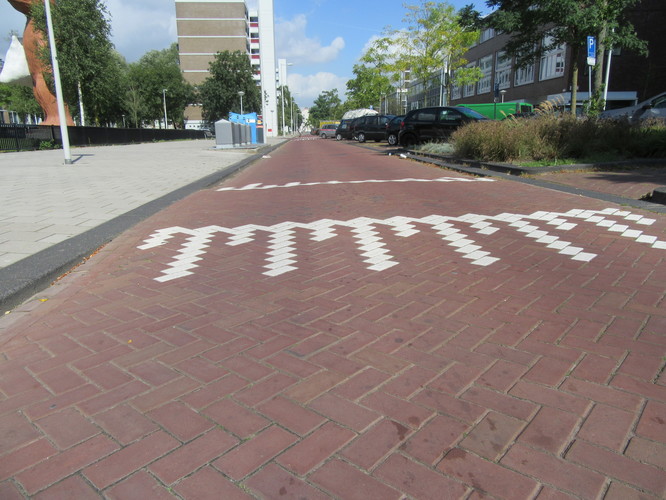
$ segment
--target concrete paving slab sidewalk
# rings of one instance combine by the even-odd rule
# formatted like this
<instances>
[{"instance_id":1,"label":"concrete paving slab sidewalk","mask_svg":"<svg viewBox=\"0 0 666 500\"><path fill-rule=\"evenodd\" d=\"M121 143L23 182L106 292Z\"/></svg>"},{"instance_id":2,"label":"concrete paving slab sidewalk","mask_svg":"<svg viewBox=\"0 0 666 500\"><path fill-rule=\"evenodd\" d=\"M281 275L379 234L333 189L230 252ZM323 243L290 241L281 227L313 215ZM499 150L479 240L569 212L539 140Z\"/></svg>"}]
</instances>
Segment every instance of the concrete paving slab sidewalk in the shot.
<instances>
[{"instance_id":1,"label":"concrete paving slab sidewalk","mask_svg":"<svg viewBox=\"0 0 666 500\"><path fill-rule=\"evenodd\" d=\"M264 154L266 148L276 147L283 139L271 139L267 145L257 148L216 149L214 140L183 141L76 148L72 149L73 165L64 165L63 152L59 150L7 153L0 155L0 268L0 310L5 311L29 296L76 262L135 223L190 193L216 182Z\"/></svg>"}]
</instances>

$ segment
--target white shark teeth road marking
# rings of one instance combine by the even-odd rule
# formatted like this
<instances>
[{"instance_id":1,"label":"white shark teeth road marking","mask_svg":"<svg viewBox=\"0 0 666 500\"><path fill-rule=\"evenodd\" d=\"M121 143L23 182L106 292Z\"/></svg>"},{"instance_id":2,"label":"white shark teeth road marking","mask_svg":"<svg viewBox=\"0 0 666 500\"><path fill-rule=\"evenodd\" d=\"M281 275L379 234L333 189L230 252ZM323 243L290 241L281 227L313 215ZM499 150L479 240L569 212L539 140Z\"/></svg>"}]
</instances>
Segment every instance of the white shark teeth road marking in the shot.
<instances>
[{"instance_id":1,"label":"white shark teeth road marking","mask_svg":"<svg viewBox=\"0 0 666 500\"><path fill-rule=\"evenodd\" d=\"M335 181L337 180L305 183L297 182L292 182L282 185L263 185L259 183L251 184L241 187L224 187L217 189L218 192L259 190L305 186L331 185L338 184L353 184L376 183L411 182L495 182L495 179L481 178L449 177L443 177L434 179L423 179L411 178L387 180L367 180L345 181Z\"/></svg>"},{"instance_id":2,"label":"white shark teeth road marking","mask_svg":"<svg viewBox=\"0 0 666 500\"><path fill-rule=\"evenodd\" d=\"M621 210L609 208L601 211L574 209L564 213L538 211L529 215L506 213L495 215L482 215L472 213L456 217L439 215L432 215L421 218L397 216L382 220L366 217L361 217L345 221L328 219L323 219L309 223L284 222L271 226L264 226L251 224L230 228L214 225L193 229L176 226L157 230L137 248L145 250L164 245L177 234L184 234L184 241L173 260L155 281L165 282L190 275L202 258L217 232L227 234L226 245L235 246L255 241L257 232L270 233L263 274L273 277L298 269L298 252L296 247L297 229L309 231L311 241L318 242L338 236L335 228L348 228L368 269L381 272L400 263L389 251L381 233L377 229L381 226L390 228L397 237L409 237L422 231L424 226L428 226L446 243L474 265L488 266L501 259L492 256L459 228L463 225L481 235L492 235L503 227L512 229L528 238L573 260L584 262L590 262L596 255L547 231L543 226L551 226L560 231L569 231L577 226L577 220L592 224L623 237L659 249L666 250L666 241L659 240L656 236L646 235L641 229L630 228L631 224L646 226L653 224L655 220Z\"/></svg>"}]
</instances>

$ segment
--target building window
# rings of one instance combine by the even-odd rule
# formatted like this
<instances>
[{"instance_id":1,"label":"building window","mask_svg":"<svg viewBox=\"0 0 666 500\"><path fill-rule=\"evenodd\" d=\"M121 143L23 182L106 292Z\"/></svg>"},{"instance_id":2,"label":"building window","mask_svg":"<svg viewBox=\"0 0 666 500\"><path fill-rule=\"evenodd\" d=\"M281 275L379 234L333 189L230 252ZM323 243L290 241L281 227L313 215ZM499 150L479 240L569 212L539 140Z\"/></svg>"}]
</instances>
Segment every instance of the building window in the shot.
<instances>
[{"instance_id":1,"label":"building window","mask_svg":"<svg viewBox=\"0 0 666 500\"><path fill-rule=\"evenodd\" d=\"M515 78L514 85L517 86L533 83L534 81L534 64L532 63L525 67L515 69Z\"/></svg>"},{"instance_id":2,"label":"building window","mask_svg":"<svg viewBox=\"0 0 666 500\"><path fill-rule=\"evenodd\" d=\"M489 93L491 90L491 86L492 66L493 56L489 55L480 59L479 60L479 67L483 73L483 77L478 81L478 94Z\"/></svg>"},{"instance_id":3,"label":"building window","mask_svg":"<svg viewBox=\"0 0 666 500\"><path fill-rule=\"evenodd\" d=\"M482 43L488 40L489 40L495 36L495 30L492 28L488 28L481 31L479 42L480 43Z\"/></svg>"},{"instance_id":4,"label":"building window","mask_svg":"<svg viewBox=\"0 0 666 500\"><path fill-rule=\"evenodd\" d=\"M470 97L475 95L475 91L476 85L475 83L469 83L464 85L463 90L463 97ZM470 63L466 66L469 68L476 66L475 62L471 63Z\"/></svg>"},{"instance_id":5,"label":"building window","mask_svg":"<svg viewBox=\"0 0 666 500\"><path fill-rule=\"evenodd\" d=\"M456 84L453 84L451 90L451 99L454 100L461 99L462 95L462 90L460 86Z\"/></svg>"},{"instance_id":6,"label":"building window","mask_svg":"<svg viewBox=\"0 0 666 500\"><path fill-rule=\"evenodd\" d=\"M565 45L562 44L544 53L541 58L540 63L540 69L539 80L545 80L560 77L564 75L565 65ZM548 36L544 40L544 45L548 45L552 44L552 38Z\"/></svg>"},{"instance_id":7,"label":"building window","mask_svg":"<svg viewBox=\"0 0 666 500\"><path fill-rule=\"evenodd\" d=\"M512 58L504 51L499 51L496 55L495 77L495 81L499 86L500 89L506 89L510 87L511 79Z\"/></svg>"}]
</instances>

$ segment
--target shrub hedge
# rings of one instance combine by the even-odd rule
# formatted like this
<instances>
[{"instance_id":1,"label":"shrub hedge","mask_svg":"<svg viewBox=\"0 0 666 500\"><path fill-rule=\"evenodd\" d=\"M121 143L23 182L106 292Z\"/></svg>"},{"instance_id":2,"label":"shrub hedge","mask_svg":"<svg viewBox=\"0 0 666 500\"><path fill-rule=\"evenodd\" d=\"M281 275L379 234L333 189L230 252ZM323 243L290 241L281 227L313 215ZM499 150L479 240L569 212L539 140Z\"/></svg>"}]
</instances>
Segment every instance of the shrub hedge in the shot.
<instances>
[{"instance_id":1,"label":"shrub hedge","mask_svg":"<svg viewBox=\"0 0 666 500\"><path fill-rule=\"evenodd\" d=\"M550 112L530 118L510 118L500 121L487 121L472 123L461 128L452 134L451 139L454 155L463 158L501 162L540 161L557 163L560 159L594 159L598 161L607 161L631 158L643 158L666 157L666 124L662 121L647 121L635 126L624 120L613 120L593 118L576 118L570 115L559 116Z\"/></svg>"}]
</instances>

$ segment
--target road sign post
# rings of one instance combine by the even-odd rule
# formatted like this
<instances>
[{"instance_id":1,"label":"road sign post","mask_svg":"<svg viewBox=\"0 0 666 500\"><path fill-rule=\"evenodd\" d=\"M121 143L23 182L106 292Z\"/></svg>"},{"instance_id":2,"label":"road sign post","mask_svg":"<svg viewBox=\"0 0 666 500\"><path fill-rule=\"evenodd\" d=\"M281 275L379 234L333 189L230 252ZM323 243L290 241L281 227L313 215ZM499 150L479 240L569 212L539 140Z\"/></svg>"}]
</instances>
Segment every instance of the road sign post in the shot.
<instances>
[{"instance_id":1,"label":"road sign post","mask_svg":"<svg viewBox=\"0 0 666 500\"><path fill-rule=\"evenodd\" d=\"M596 65L596 38L592 36L587 36L587 64L591 66Z\"/></svg>"},{"instance_id":2,"label":"road sign post","mask_svg":"<svg viewBox=\"0 0 666 500\"><path fill-rule=\"evenodd\" d=\"M588 102L592 102L592 69L596 64L596 38L592 36L587 36L587 53L588 75Z\"/></svg>"}]
</instances>

